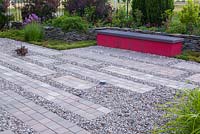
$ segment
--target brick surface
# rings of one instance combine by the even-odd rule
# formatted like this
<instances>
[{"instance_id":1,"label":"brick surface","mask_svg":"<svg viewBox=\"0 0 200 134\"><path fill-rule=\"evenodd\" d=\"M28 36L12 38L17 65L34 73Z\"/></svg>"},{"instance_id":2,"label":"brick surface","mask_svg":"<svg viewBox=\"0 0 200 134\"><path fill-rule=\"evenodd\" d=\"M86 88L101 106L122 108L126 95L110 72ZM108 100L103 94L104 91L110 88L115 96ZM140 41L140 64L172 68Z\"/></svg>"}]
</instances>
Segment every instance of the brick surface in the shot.
<instances>
[{"instance_id":1,"label":"brick surface","mask_svg":"<svg viewBox=\"0 0 200 134\"><path fill-rule=\"evenodd\" d=\"M0 66L0 77L1 77L16 84L20 86L26 90L40 96L61 106L67 110L68 110L77 114L89 120L94 119L105 114L109 113L110 110L102 106L83 99L79 97L59 89L37 80L35 80L25 75L19 73L7 68ZM29 106L33 106L34 111L35 110L39 110L41 114L45 112L45 109L39 109L42 108L38 106L33 103L30 103ZM94 85L90 84L85 83L78 87L87 88L92 86ZM24 101L24 98L21 96L15 96L13 97ZM24 108L24 107L23 103L17 103L18 107ZM42 118L37 114L39 116L35 116L33 117L37 120L41 120ZM102 108L106 109L106 112L105 112L98 110L98 108ZM71 77L70 77L73 81L78 79ZM89 112L86 110L93 111L95 112L93 113ZM12 76L8 75L7 74L8 71L11 75ZM2 98L6 100L7 102L8 98ZM91 106L96 105L96 108L95 108ZM82 80L78 80L79 83ZM70 81L65 81L68 82ZM27 109L22 109L25 110Z\"/></svg>"},{"instance_id":2,"label":"brick surface","mask_svg":"<svg viewBox=\"0 0 200 134\"><path fill-rule=\"evenodd\" d=\"M146 56L146 53L142 53L128 50L120 49L115 49L111 48L113 49L107 47L95 46L90 46L92 47L88 47L81 50L86 51L91 51L100 53L104 55L108 55L124 57L131 57L131 59L147 62L150 62L156 64L164 64L166 65L174 61L174 59L168 58L164 58L166 59L162 58L162 60L160 57L151 55Z\"/></svg>"},{"instance_id":3,"label":"brick surface","mask_svg":"<svg viewBox=\"0 0 200 134\"><path fill-rule=\"evenodd\" d=\"M200 65L198 64L194 64L187 62L181 62L179 63L171 66L182 69L184 69L196 72L200 72Z\"/></svg>"},{"instance_id":4,"label":"brick surface","mask_svg":"<svg viewBox=\"0 0 200 134\"><path fill-rule=\"evenodd\" d=\"M57 62L57 60L51 59L43 56L37 55L33 56L26 56L26 58L28 58L32 60L46 64L52 64L56 62Z\"/></svg>"},{"instance_id":5,"label":"brick surface","mask_svg":"<svg viewBox=\"0 0 200 134\"><path fill-rule=\"evenodd\" d=\"M5 130L7 131L0 132L0 134L13 134L15 133L10 130Z\"/></svg>"},{"instance_id":6,"label":"brick surface","mask_svg":"<svg viewBox=\"0 0 200 134\"><path fill-rule=\"evenodd\" d=\"M61 132L61 131L65 133L65 132L68 133L73 132L74 134L79 132L81 131L85 131L85 130L75 124L72 123L66 120L65 120L57 115L56 114L49 112L48 113L48 114L40 114L39 115L39 110L44 108L37 105L30 105L30 103L34 104L33 102L25 103L23 107L27 109L31 109L36 111L37 113L31 115L27 114L27 111L21 111L21 107L17 107L19 106L23 103L20 102L20 96L16 93L12 91L8 90L4 91L2 91L0 95L0 101L3 102L5 110L6 110L12 114L14 116L15 116L29 126L38 132L42 134L47 134L47 133L51 134L51 133L55 134ZM1 99L6 97L11 99L14 98L11 102L4 101ZM16 110L16 112L12 112L10 111L10 107ZM40 119L41 117L43 121L38 120ZM39 109L37 108L33 108L37 106ZM71 125L66 125L66 124L70 124ZM14 105L13 103L14 101ZM51 116L49 116L50 114ZM37 118L35 117L37 116ZM62 124L61 122L62 120ZM87 133L89 133L88 131ZM36 109L38 110L35 110Z\"/></svg>"},{"instance_id":7,"label":"brick surface","mask_svg":"<svg viewBox=\"0 0 200 134\"><path fill-rule=\"evenodd\" d=\"M131 81L120 78L114 76L99 72L85 68L77 66L70 64L65 64L63 65L59 65L57 66L58 68L66 70L71 72L78 73L81 75L85 76L98 80L103 80L110 84L111 84L118 87L126 89L137 92L142 93L155 89L155 87L153 87L145 85Z\"/></svg>"},{"instance_id":8,"label":"brick surface","mask_svg":"<svg viewBox=\"0 0 200 134\"><path fill-rule=\"evenodd\" d=\"M91 60L82 58L70 55L66 55L59 57L64 60L71 61L69 62L74 62L85 65L90 66L94 66L102 64L100 63L102 62L98 62Z\"/></svg>"},{"instance_id":9,"label":"brick surface","mask_svg":"<svg viewBox=\"0 0 200 134\"><path fill-rule=\"evenodd\" d=\"M141 70L149 72L153 72L153 73L166 76L175 77L185 73L187 72L181 70L175 69L168 67L162 66L146 63L135 61L124 59L120 59L116 57L112 57L107 55L104 55L92 52L80 52L77 54L76 52L75 54L91 59L95 59L101 61L108 62L106 63L111 63L122 66L132 68ZM68 53L74 54L74 52L70 52Z\"/></svg>"},{"instance_id":10,"label":"brick surface","mask_svg":"<svg viewBox=\"0 0 200 134\"><path fill-rule=\"evenodd\" d=\"M69 87L72 87L76 89L86 89L91 88L96 85L92 83L87 81L83 80L70 76L64 76L62 77L54 78L53 80L61 83Z\"/></svg>"},{"instance_id":11,"label":"brick surface","mask_svg":"<svg viewBox=\"0 0 200 134\"><path fill-rule=\"evenodd\" d=\"M183 82L172 80L165 78L158 77L153 75L147 74L144 73L131 70L118 67L112 66L108 66L110 67L106 67L102 69L115 73L122 75L123 75L134 78L149 82L159 85L162 85L168 87L177 89L181 89L186 88L191 89L195 88L195 86L191 84L187 84L186 82Z\"/></svg>"},{"instance_id":12,"label":"brick surface","mask_svg":"<svg viewBox=\"0 0 200 134\"><path fill-rule=\"evenodd\" d=\"M30 63L29 63L25 61L11 56L6 54L0 53L0 61L2 61L15 66L25 70L26 71L30 72L37 75L42 76L48 75L56 73L56 72L43 67L41 67L37 65ZM13 74L9 74L9 73L8 71L8 75L11 75Z\"/></svg>"},{"instance_id":13,"label":"brick surface","mask_svg":"<svg viewBox=\"0 0 200 134\"><path fill-rule=\"evenodd\" d=\"M43 47L36 46L32 45L30 45L22 44L27 47L29 51L31 51L42 54L48 55L49 56L58 55L62 54L60 52L56 50L50 49Z\"/></svg>"},{"instance_id":14,"label":"brick surface","mask_svg":"<svg viewBox=\"0 0 200 134\"><path fill-rule=\"evenodd\" d=\"M200 83L200 74L197 74L193 75L185 79L192 81L193 82L195 82Z\"/></svg>"}]
</instances>

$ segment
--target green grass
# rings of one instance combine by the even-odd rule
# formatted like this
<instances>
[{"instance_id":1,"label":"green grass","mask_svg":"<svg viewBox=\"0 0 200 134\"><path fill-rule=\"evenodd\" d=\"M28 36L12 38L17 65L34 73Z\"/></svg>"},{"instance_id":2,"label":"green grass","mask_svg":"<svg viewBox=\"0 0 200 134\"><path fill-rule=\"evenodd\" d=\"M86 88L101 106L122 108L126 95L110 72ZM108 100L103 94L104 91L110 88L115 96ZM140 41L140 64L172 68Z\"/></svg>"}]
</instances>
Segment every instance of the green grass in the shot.
<instances>
[{"instance_id":1,"label":"green grass","mask_svg":"<svg viewBox=\"0 0 200 134\"><path fill-rule=\"evenodd\" d=\"M96 45L96 41L92 40L86 41L81 41L71 42L71 43L59 40L44 40L40 41L28 41L28 43L30 43L41 46L53 49L59 50L63 50L77 48L92 46ZM8 38L21 41L25 41L24 36L25 35L23 30L6 30L8 31L4 31L0 32L0 37L3 38Z\"/></svg>"},{"instance_id":2,"label":"green grass","mask_svg":"<svg viewBox=\"0 0 200 134\"><path fill-rule=\"evenodd\" d=\"M190 51L185 51L180 55L176 56L176 58L185 60L189 61L193 61L198 62L200 63L200 52Z\"/></svg>"},{"instance_id":3,"label":"green grass","mask_svg":"<svg viewBox=\"0 0 200 134\"><path fill-rule=\"evenodd\" d=\"M92 40L86 41L78 41L70 43L64 41L56 40L45 40L47 41L35 42L28 42L30 43L45 47L58 50L64 50L69 49L80 48L85 47L92 46L96 45L96 41Z\"/></svg>"}]
</instances>

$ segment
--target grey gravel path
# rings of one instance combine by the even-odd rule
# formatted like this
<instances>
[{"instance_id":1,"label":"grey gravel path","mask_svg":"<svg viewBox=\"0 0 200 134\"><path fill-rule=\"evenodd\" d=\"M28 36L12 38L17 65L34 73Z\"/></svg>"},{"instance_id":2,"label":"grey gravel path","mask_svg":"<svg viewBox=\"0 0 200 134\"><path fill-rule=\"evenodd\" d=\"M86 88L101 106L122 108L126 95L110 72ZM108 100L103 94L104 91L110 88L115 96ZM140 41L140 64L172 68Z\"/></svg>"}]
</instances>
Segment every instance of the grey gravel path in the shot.
<instances>
[{"instance_id":1,"label":"grey gravel path","mask_svg":"<svg viewBox=\"0 0 200 134\"><path fill-rule=\"evenodd\" d=\"M200 86L200 72L199 70L200 64L192 62L188 62L172 58L165 57L117 49L107 48L98 46L62 51L58 51L37 46L8 39L4 39L0 38L0 133L32 134L39 133L50 134L52 133L63 134L148 134L153 129L155 124L161 125L164 123L160 118L164 113L158 110L156 106L166 102L172 100L177 91L186 88L192 89L196 87ZM14 50L24 44L29 50L29 54L25 57L21 57L17 56Z\"/></svg>"}]
</instances>

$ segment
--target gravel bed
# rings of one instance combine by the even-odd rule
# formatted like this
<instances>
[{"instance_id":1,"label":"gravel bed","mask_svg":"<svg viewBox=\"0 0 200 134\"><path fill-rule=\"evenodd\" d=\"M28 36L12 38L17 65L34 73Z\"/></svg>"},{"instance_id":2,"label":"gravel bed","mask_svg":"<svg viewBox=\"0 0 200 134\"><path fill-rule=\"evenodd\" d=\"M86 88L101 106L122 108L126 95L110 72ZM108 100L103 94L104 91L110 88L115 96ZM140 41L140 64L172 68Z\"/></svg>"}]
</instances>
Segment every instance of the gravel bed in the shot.
<instances>
[{"instance_id":1,"label":"gravel bed","mask_svg":"<svg viewBox=\"0 0 200 134\"><path fill-rule=\"evenodd\" d=\"M34 79L39 80L50 85L66 91L78 96L82 98L101 105L108 108L112 110L112 112L102 117L92 120L87 120L80 116L68 111L61 107L43 98L32 93L28 92L24 89L5 80L0 78L0 89L5 90L12 90L24 97L49 110L55 113L61 117L72 122L95 134L148 134L153 129L155 124L163 125L165 122L159 118L163 116L164 112L157 109L157 104L162 104L173 99L176 94L177 90L165 87L158 84L154 84L136 79L101 70L101 68L111 65L119 66L111 63L104 62L100 65L91 67L89 66L79 64L75 62L70 62L66 60L61 60L60 56L64 55L68 55L66 51L62 51L62 54L54 56L50 56L40 53L30 52L29 55L41 55L59 61L51 64L44 64L40 62L24 57L18 57L28 62L36 64L40 66L48 68L57 72L56 74L51 75L43 77L35 75L32 73L3 62L0 62L0 64L11 69L26 75ZM98 71L104 72L108 74L144 84L156 87L156 89L142 94L119 88L109 84L103 85L99 85L99 81L81 75L77 73L73 73L56 68L55 65L65 64L66 63L74 64L76 65ZM54 81L51 79L65 75L70 75L78 78L96 83L96 87L85 90L74 89ZM0 52L6 53L10 55L17 56L13 54L13 49L20 45L13 45L16 43L21 43L12 40L6 39L0 39ZM31 131L22 124L24 123L17 123L18 125L13 124L15 123L8 123L9 126L4 125L0 126L0 130L5 130L11 128L17 128L12 130L22 131L27 132ZM187 70L187 73L178 77L174 78L169 77L156 74L156 76L177 80L184 81L186 77L190 76L195 73ZM12 118L8 118L9 116L4 110L0 108L0 116L3 120L0 123L4 123L6 121L11 122ZM100 47L92 47L87 49L94 52L99 53L104 52L104 48ZM170 60L167 64L160 64L163 66L168 66L180 62L181 60L176 59ZM129 57L119 56L119 58L125 58L129 60L139 61L131 53ZM154 58L167 59L166 57L156 56L151 55L147 54L143 54L144 57ZM140 70L132 69L133 70L155 75L155 73L152 73ZM152 61L145 61L145 63L149 63ZM116 57L116 55L108 54L112 56ZM115 50L110 49L111 53ZM85 58L80 56L75 54L78 57ZM91 58L93 61L99 61ZM6 42L9 44L5 46ZM98 48L98 51L94 50ZM126 68L125 66L122 67Z\"/></svg>"}]
</instances>

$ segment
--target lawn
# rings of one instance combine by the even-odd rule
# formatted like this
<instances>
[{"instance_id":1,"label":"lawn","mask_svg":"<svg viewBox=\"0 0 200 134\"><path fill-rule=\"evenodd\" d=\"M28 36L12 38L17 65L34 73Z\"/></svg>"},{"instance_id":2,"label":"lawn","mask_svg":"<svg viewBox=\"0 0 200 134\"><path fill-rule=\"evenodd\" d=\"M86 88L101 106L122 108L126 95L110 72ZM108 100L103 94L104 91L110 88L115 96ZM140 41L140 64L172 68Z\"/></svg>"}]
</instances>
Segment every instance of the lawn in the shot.
<instances>
[{"instance_id":1,"label":"lawn","mask_svg":"<svg viewBox=\"0 0 200 134\"><path fill-rule=\"evenodd\" d=\"M47 39L49 40L33 41L28 42L36 45L42 46L53 49L59 50L63 50L77 48L86 47L96 45L96 41L92 40L84 41L68 42L63 41L59 40L51 40ZM24 31L22 30L8 30L6 31L0 32L0 37L3 38L8 38L21 41L24 41Z\"/></svg>"}]
</instances>

